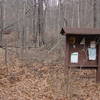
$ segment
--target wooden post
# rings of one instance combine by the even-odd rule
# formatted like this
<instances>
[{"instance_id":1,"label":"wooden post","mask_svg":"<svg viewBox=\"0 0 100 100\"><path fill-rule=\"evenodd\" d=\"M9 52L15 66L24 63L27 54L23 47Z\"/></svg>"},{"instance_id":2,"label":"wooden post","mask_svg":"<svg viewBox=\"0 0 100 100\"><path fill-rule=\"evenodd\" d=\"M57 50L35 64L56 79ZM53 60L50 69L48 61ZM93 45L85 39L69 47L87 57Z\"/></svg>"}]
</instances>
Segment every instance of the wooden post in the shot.
<instances>
[{"instance_id":1,"label":"wooden post","mask_svg":"<svg viewBox=\"0 0 100 100\"><path fill-rule=\"evenodd\" d=\"M96 82L99 83L100 83L100 43L98 46L98 66L96 74Z\"/></svg>"},{"instance_id":2,"label":"wooden post","mask_svg":"<svg viewBox=\"0 0 100 100\"><path fill-rule=\"evenodd\" d=\"M69 57L69 48L68 37L66 35L65 42L65 61L64 70L65 82L66 86L65 84L66 88L65 86L65 95L67 98L68 94L68 89L69 85L68 87L69 82L68 73L68 69Z\"/></svg>"},{"instance_id":3,"label":"wooden post","mask_svg":"<svg viewBox=\"0 0 100 100\"><path fill-rule=\"evenodd\" d=\"M66 56L65 60L67 69L68 69L69 63L69 45L68 40L68 36L66 36L66 53L65 51Z\"/></svg>"}]
</instances>

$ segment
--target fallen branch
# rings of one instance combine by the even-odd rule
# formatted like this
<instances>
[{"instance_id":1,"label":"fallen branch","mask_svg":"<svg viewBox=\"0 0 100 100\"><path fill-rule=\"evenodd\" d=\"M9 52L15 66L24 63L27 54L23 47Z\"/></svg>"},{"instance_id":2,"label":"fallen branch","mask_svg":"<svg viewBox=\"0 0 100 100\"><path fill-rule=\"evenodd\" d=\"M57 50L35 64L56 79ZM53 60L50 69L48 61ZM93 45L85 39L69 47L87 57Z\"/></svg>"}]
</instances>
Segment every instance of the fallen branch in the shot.
<instances>
[{"instance_id":1,"label":"fallen branch","mask_svg":"<svg viewBox=\"0 0 100 100\"><path fill-rule=\"evenodd\" d=\"M59 44L62 40L62 37L56 44L55 46L51 48L48 52L48 54L54 50Z\"/></svg>"}]
</instances>

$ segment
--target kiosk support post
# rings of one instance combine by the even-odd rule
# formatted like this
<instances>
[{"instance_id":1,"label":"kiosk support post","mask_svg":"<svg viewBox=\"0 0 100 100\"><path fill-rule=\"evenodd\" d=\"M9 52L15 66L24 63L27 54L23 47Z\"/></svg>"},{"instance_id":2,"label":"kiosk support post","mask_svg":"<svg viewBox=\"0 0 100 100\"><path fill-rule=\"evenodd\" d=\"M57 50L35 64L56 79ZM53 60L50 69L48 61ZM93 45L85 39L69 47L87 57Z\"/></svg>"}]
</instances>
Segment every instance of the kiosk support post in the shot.
<instances>
[{"instance_id":1,"label":"kiosk support post","mask_svg":"<svg viewBox=\"0 0 100 100\"><path fill-rule=\"evenodd\" d=\"M68 40L68 36L66 36L66 44L65 57L65 64L67 68L68 71L69 63L69 45Z\"/></svg>"},{"instance_id":2,"label":"kiosk support post","mask_svg":"<svg viewBox=\"0 0 100 100\"><path fill-rule=\"evenodd\" d=\"M65 92L66 98L68 96L69 86L69 76L68 78L69 72L69 49L68 36L66 34L65 41L65 69L64 67L65 80L66 85Z\"/></svg>"},{"instance_id":3,"label":"kiosk support post","mask_svg":"<svg viewBox=\"0 0 100 100\"><path fill-rule=\"evenodd\" d=\"M99 83L100 81L100 43L98 46L98 66L96 74L96 82Z\"/></svg>"}]
</instances>

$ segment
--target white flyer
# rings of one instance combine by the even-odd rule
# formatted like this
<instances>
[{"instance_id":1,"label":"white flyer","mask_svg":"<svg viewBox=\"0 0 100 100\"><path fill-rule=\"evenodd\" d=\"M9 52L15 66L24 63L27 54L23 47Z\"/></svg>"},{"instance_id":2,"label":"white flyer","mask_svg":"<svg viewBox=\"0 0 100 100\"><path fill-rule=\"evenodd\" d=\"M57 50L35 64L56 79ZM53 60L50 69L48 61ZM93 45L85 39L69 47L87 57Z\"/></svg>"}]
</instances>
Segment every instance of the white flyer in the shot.
<instances>
[{"instance_id":1,"label":"white flyer","mask_svg":"<svg viewBox=\"0 0 100 100\"><path fill-rule=\"evenodd\" d=\"M78 63L78 52L75 52L71 54L71 63Z\"/></svg>"},{"instance_id":2,"label":"white flyer","mask_svg":"<svg viewBox=\"0 0 100 100\"><path fill-rule=\"evenodd\" d=\"M96 48L88 48L88 50L89 60L96 60Z\"/></svg>"}]
</instances>

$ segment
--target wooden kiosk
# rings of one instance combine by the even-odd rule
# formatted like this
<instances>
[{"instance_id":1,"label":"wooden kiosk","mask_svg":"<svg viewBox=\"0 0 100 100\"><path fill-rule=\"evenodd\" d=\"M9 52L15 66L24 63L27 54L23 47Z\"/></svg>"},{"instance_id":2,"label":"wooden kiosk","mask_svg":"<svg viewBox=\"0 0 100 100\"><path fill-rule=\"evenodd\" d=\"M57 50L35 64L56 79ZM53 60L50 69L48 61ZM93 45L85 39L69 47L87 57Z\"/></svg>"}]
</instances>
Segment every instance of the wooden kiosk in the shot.
<instances>
[{"instance_id":1,"label":"wooden kiosk","mask_svg":"<svg viewBox=\"0 0 100 100\"><path fill-rule=\"evenodd\" d=\"M100 82L100 29L90 28L62 28L61 32L60 32L61 34L66 36L66 64L67 68L71 67L72 68L81 68L79 67L85 68L92 69L92 68L97 70L96 75L96 81L99 82Z\"/></svg>"}]
</instances>

